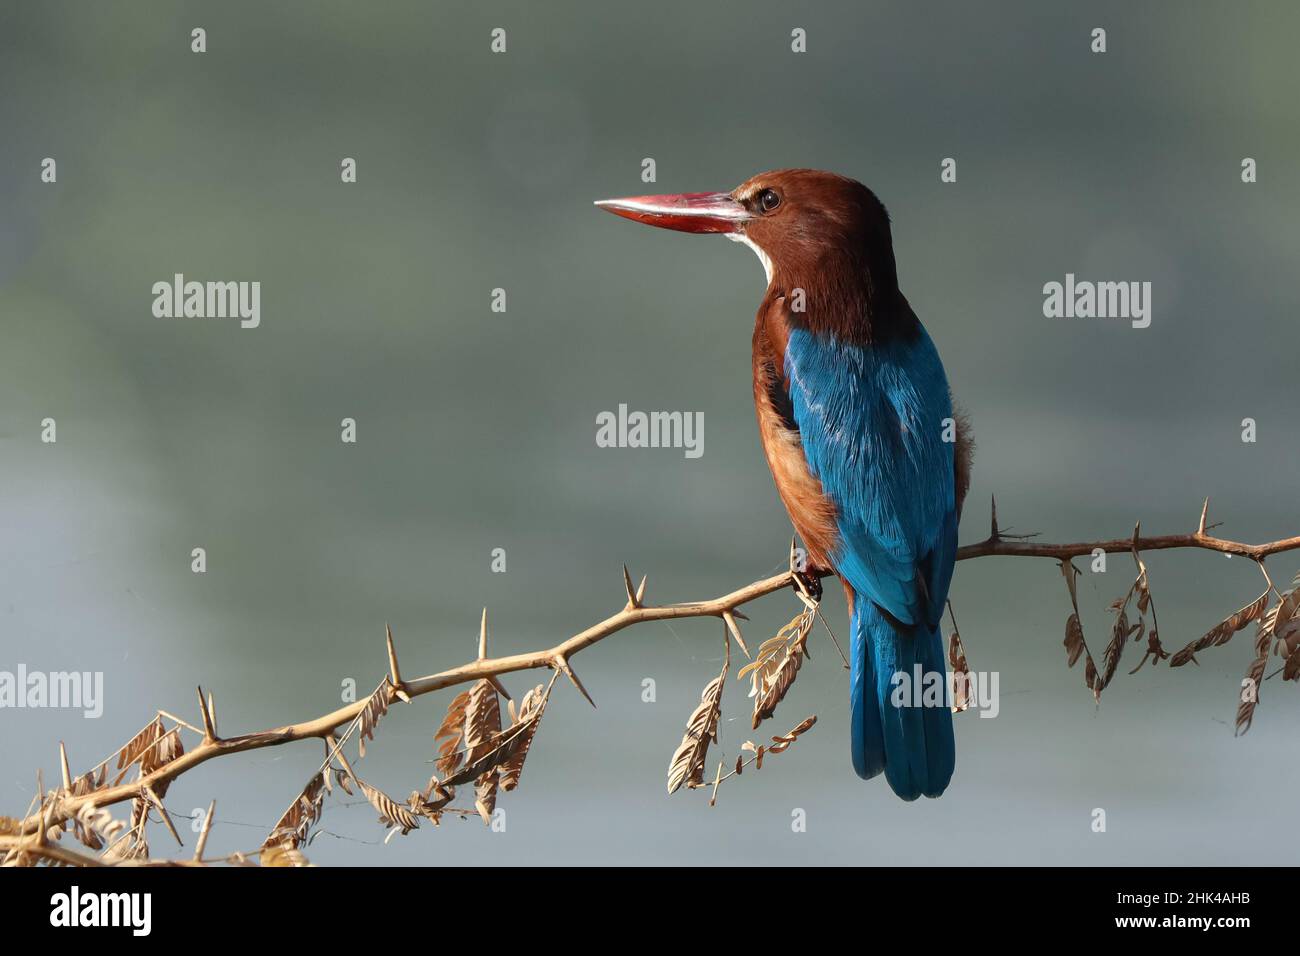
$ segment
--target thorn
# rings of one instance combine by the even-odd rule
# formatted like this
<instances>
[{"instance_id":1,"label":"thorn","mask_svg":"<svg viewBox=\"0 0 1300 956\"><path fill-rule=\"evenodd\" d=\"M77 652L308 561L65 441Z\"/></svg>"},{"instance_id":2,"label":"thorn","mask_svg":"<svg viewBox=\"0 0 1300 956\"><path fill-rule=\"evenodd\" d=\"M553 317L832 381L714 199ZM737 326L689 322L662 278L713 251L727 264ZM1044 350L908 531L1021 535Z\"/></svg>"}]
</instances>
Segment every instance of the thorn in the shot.
<instances>
[{"instance_id":1,"label":"thorn","mask_svg":"<svg viewBox=\"0 0 1300 956\"><path fill-rule=\"evenodd\" d=\"M731 635L736 641L748 659L753 659L745 643L733 611L729 610L725 610L722 616Z\"/></svg>"},{"instance_id":2,"label":"thorn","mask_svg":"<svg viewBox=\"0 0 1300 956\"><path fill-rule=\"evenodd\" d=\"M1000 538L1000 531L998 523L997 514L996 500L995 496L991 495L991 531L990 536L991 540L996 540Z\"/></svg>"},{"instance_id":3,"label":"thorn","mask_svg":"<svg viewBox=\"0 0 1300 956\"><path fill-rule=\"evenodd\" d=\"M553 664L564 673L586 700L595 708L596 706L594 701L581 682L565 657L561 654L557 654L553 659Z\"/></svg>"},{"instance_id":4,"label":"thorn","mask_svg":"<svg viewBox=\"0 0 1300 956\"><path fill-rule=\"evenodd\" d=\"M392 631L390 626L386 622L386 644L390 670L389 679L392 685L394 694L397 698L406 703L411 703L411 696L406 692L399 668Z\"/></svg>"},{"instance_id":5,"label":"thorn","mask_svg":"<svg viewBox=\"0 0 1300 956\"><path fill-rule=\"evenodd\" d=\"M1208 495L1204 501L1198 527L1197 536L1203 536L1206 534L1209 499Z\"/></svg>"},{"instance_id":6,"label":"thorn","mask_svg":"<svg viewBox=\"0 0 1300 956\"><path fill-rule=\"evenodd\" d=\"M509 702L514 700L508 691L496 675L489 675L486 679L493 685L497 692Z\"/></svg>"},{"instance_id":7,"label":"thorn","mask_svg":"<svg viewBox=\"0 0 1300 956\"><path fill-rule=\"evenodd\" d=\"M213 799L207 811L196 845L195 852L192 859L196 862L201 862L202 856L206 847L207 839L213 823L216 799Z\"/></svg>"},{"instance_id":8,"label":"thorn","mask_svg":"<svg viewBox=\"0 0 1300 956\"><path fill-rule=\"evenodd\" d=\"M1132 550L1136 553L1138 549L1137 545L1140 537L1140 521L1135 523L1132 541Z\"/></svg>"},{"instance_id":9,"label":"thorn","mask_svg":"<svg viewBox=\"0 0 1300 956\"><path fill-rule=\"evenodd\" d=\"M648 575L643 575L638 587L636 594L636 601L638 607L642 606L648 577Z\"/></svg>"},{"instance_id":10,"label":"thorn","mask_svg":"<svg viewBox=\"0 0 1300 956\"><path fill-rule=\"evenodd\" d=\"M641 602L637 600L637 592L632 589L632 575L628 575L628 566L624 563L623 570L623 590L628 593L628 604L624 610L633 610L641 606Z\"/></svg>"},{"instance_id":11,"label":"thorn","mask_svg":"<svg viewBox=\"0 0 1300 956\"><path fill-rule=\"evenodd\" d=\"M329 749L327 755L331 753L339 760L348 778L355 781L356 777L343 749L343 748L332 734L326 737L326 741Z\"/></svg>"},{"instance_id":12,"label":"thorn","mask_svg":"<svg viewBox=\"0 0 1300 956\"><path fill-rule=\"evenodd\" d=\"M215 739L217 724L217 717L215 707L214 694L210 691L207 695L207 711L213 727L214 737Z\"/></svg>"},{"instance_id":13,"label":"thorn","mask_svg":"<svg viewBox=\"0 0 1300 956\"><path fill-rule=\"evenodd\" d=\"M152 787L146 786L144 791L150 801L159 812L162 821L180 846L184 846L183 842L177 832L169 814L161 800Z\"/></svg>"},{"instance_id":14,"label":"thorn","mask_svg":"<svg viewBox=\"0 0 1300 956\"><path fill-rule=\"evenodd\" d=\"M201 686L196 687L197 692L202 724L204 729L204 736L205 742L210 742L216 739L215 729L208 705L205 701Z\"/></svg>"},{"instance_id":15,"label":"thorn","mask_svg":"<svg viewBox=\"0 0 1300 956\"><path fill-rule=\"evenodd\" d=\"M487 636L486 613L486 607L484 607L482 612L480 629L478 657L481 660L486 658L487 654Z\"/></svg>"},{"instance_id":16,"label":"thorn","mask_svg":"<svg viewBox=\"0 0 1300 956\"><path fill-rule=\"evenodd\" d=\"M750 620L746 614L739 610L739 608L734 608L731 613L739 620L748 621Z\"/></svg>"},{"instance_id":17,"label":"thorn","mask_svg":"<svg viewBox=\"0 0 1300 956\"><path fill-rule=\"evenodd\" d=\"M38 847L47 844L47 832L50 826L50 819L53 811L54 801L45 802L45 791L43 781L43 771L38 768L37 775L37 796L41 803L39 810L41 817L41 824L35 842Z\"/></svg>"},{"instance_id":18,"label":"thorn","mask_svg":"<svg viewBox=\"0 0 1300 956\"><path fill-rule=\"evenodd\" d=\"M400 689L403 684L396 654L393 636L390 625L386 622L385 626L386 634L386 643L390 674L390 680L394 687Z\"/></svg>"},{"instance_id":19,"label":"thorn","mask_svg":"<svg viewBox=\"0 0 1300 956\"><path fill-rule=\"evenodd\" d=\"M72 783L68 759L66 749L64 744L61 740L59 745L63 786L64 790L70 793L72 788Z\"/></svg>"},{"instance_id":20,"label":"thorn","mask_svg":"<svg viewBox=\"0 0 1300 956\"><path fill-rule=\"evenodd\" d=\"M712 807L716 805L717 795L722 776L723 764L720 760L713 785L712 792L709 802L709 806Z\"/></svg>"}]
</instances>

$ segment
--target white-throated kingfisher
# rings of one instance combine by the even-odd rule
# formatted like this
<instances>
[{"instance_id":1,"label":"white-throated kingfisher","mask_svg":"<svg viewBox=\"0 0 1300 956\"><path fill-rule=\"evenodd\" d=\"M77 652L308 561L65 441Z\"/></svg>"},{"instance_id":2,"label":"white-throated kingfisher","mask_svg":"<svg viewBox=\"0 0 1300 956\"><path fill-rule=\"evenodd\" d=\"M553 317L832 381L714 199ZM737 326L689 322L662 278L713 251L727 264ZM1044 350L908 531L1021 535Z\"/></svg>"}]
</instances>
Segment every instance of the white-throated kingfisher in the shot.
<instances>
[{"instance_id":1,"label":"white-throated kingfisher","mask_svg":"<svg viewBox=\"0 0 1300 956\"><path fill-rule=\"evenodd\" d=\"M888 214L875 194L854 180L818 170L788 169L759 174L729 193L659 195L601 201L596 205L628 219L683 232L721 234L752 247L763 264L768 283L752 332L753 390L763 449L781 498L808 553L809 571L833 570L843 582L850 610L851 746L854 769L865 779L884 772L893 791L906 800L943 794L954 770L955 746L947 693L926 705L915 677L947 687L941 623L955 560L958 518L969 480L971 442L954 412L947 378L934 344L899 289Z\"/></svg>"}]
</instances>

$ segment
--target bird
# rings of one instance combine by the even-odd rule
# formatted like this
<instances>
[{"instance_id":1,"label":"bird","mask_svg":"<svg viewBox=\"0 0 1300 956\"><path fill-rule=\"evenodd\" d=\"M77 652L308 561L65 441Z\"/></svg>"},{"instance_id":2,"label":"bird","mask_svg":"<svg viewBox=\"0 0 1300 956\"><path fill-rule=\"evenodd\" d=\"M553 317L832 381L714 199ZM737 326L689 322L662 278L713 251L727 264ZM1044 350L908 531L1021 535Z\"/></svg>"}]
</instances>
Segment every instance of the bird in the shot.
<instances>
[{"instance_id":1,"label":"bird","mask_svg":"<svg viewBox=\"0 0 1300 956\"><path fill-rule=\"evenodd\" d=\"M854 179L815 169L781 169L758 174L731 191L640 196L597 201L595 206L630 220L684 233L721 235L752 248L764 268L767 285L755 319L752 341L753 394L762 448L778 492L807 556L802 578L820 594L820 577L834 573L844 586L850 617L850 742L853 768L865 780L883 773L893 792L906 801L943 794L955 768L955 744L948 694L925 696L915 682L947 688L942 622L955 561L959 517L970 480L973 443L966 417L955 405L937 348L899 287L889 213L874 192Z\"/></svg>"}]
</instances>

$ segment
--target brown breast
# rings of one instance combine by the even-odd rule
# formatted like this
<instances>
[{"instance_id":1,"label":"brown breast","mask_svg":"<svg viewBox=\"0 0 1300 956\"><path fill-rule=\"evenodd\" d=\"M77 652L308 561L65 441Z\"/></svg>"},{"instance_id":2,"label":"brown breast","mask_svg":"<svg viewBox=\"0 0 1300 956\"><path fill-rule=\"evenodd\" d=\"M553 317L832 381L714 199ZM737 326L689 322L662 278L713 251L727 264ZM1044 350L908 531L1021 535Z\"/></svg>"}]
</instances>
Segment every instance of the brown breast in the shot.
<instances>
[{"instance_id":1,"label":"brown breast","mask_svg":"<svg viewBox=\"0 0 1300 956\"><path fill-rule=\"evenodd\" d=\"M808 552L810 569L831 570L830 555L834 553L837 542L835 506L825 496L820 482L809 470L795 425L791 419L784 378L784 354L789 332L784 296L770 295L761 305L756 318L752 350L754 399L762 447L779 494L801 541Z\"/></svg>"}]
</instances>

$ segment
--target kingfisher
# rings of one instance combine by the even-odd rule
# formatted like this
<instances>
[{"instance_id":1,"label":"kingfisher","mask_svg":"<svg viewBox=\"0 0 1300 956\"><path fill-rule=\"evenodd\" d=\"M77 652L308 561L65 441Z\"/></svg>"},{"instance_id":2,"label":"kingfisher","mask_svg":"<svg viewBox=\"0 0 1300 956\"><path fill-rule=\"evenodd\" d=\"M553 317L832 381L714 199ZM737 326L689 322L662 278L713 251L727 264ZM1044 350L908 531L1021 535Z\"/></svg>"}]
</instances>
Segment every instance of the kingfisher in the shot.
<instances>
[{"instance_id":1,"label":"kingfisher","mask_svg":"<svg viewBox=\"0 0 1300 956\"><path fill-rule=\"evenodd\" d=\"M753 393L762 447L777 490L808 556L803 580L818 590L821 576L836 573L844 586L850 615L850 703L852 764L864 780L883 773L894 792L905 800L942 795L955 769L955 744L947 693L924 695L915 682L947 689L942 620L956 555L958 519L969 484L972 446L964 416L957 412L937 349L899 287L888 212L873 191L851 178L815 169L781 169L756 175L730 192L641 196L599 201L596 206L633 221L687 233L721 235L751 247L763 266L768 284L755 319L752 341Z\"/></svg>"}]
</instances>

